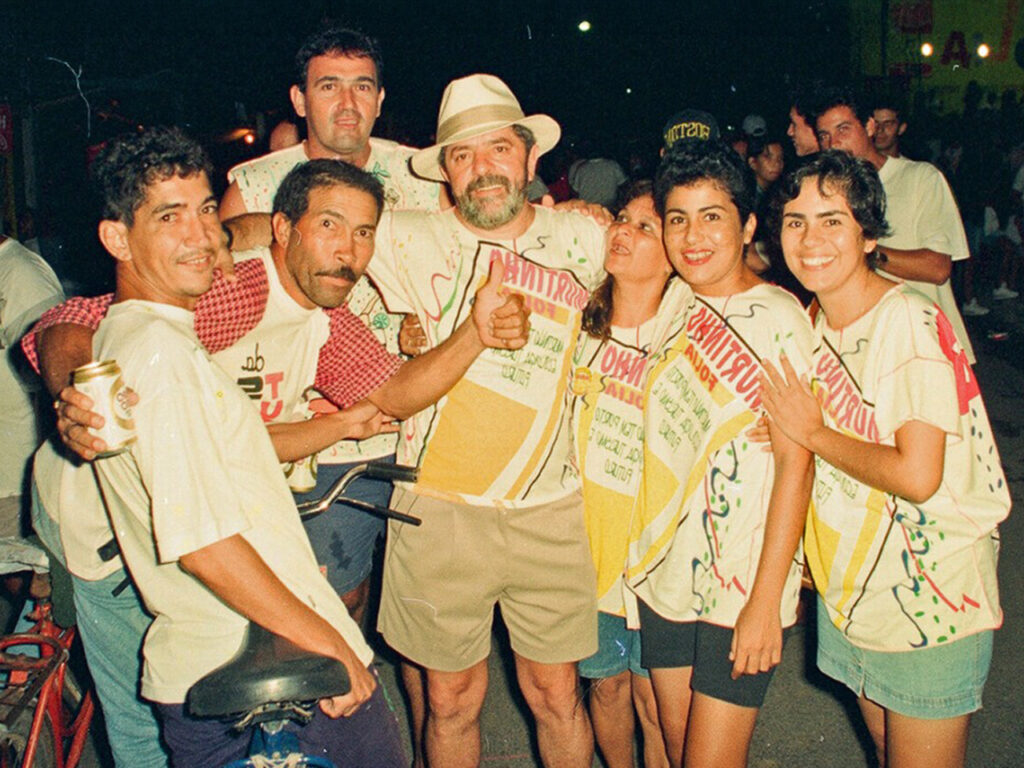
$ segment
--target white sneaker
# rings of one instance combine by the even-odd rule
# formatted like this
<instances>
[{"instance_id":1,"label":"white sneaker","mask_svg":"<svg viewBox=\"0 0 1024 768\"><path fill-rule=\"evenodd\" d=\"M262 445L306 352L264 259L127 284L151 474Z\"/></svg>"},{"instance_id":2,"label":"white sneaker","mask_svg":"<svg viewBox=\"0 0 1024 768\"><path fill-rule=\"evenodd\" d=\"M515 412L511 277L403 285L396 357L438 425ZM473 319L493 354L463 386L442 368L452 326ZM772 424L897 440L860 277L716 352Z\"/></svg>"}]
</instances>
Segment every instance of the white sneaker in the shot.
<instances>
[{"instance_id":1,"label":"white sneaker","mask_svg":"<svg viewBox=\"0 0 1024 768\"><path fill-rule=\"evenodd\" d=\"M992 297L996 300L1007 300L1016 298L1020 295L1018 292L1008 288L1005 283L993 290Z\"/></svg>"},{"instance_id":2,"label":"white sneaker","mask_svg":"<svg viewBox=\"0 0 1024 768\"><path fill-rule=\"evenodd\" d=\"M990 311L989 309L979 304L976 298L972 298L970 302L964 305L962 309L963 314L967 316L982 316L987 315Z\"/></svg>"}]
</instances>

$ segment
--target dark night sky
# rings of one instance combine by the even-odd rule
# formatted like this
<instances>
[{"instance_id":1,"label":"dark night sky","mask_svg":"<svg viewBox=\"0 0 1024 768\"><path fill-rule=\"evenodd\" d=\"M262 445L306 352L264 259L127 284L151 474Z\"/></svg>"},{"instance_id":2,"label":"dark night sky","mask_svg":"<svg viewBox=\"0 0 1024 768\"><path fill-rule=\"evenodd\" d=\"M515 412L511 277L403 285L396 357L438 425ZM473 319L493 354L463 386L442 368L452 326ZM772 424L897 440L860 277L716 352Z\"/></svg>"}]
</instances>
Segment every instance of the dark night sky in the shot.
<instances>
[{"instance_id":1,"label":"dark night sky","mask_svg":"<svg viewBox=\"0 0 1024 768\"><path fill-rule=\"evenodd\" d=\"M360 28L379 39L385 57L384 82L388 97L374 133L418 146L430 140L443 87L453 78L479 71L497 74L508 82L528 112L546 112L559 120L568 139L592 139L598 152L623 157L630 141L653 162L665 118L684 107L700 107L714 113L722 124L737 123L750 111L761 112L775 131L785 130L789 78L849 76L848 5L856 0L657 0L653 2L546 0L430 3L405 0L292 2L287 16L277 10L289 2L199 0L158 3L147 0L0 0L0 103L11 103L19 131L24 117L31 114L37 212L75 244L68 268L99 290L107 278L96 272L106 262L94 241L96 207L86 177L87 147L142 124L181 124L207 146L218 169L215 186L222 190L227 167L266 150L264 142L251 146L218 140L259 111L278 109L280 116L291 115L287 96L293 57L302 40L326 19ZM87 136L85 107L75 90L71 71L48 56L82 67L82 86L92 105L92 134ZM24 178L16 180L16 205L24 206ZM541 174L549 173L557 152L542 161ZM586 17L593 29L584 36L576 27ZM16 151L24 147L24 137L15 133Z\"/></svg>"},{"instance_id":2,"label":"dark night sky","mask_svg":"<svg viewBox=\"0 0 1024 768\"><path fill-rule=\"evenodd\" d=\"M739 120L747 111L758 110L781 123L784 106L785 75L844 73L847 60L846 3L835 0L746 0L651 2L508 1L423 3L395 0L294 3L286 18L275 10L288 3L181 0L174 4L116 0L101 2L39 0L13 5L9 35L0 34L18 63L16 76L0 78L0 89L37 98L69 93L72 83L69 71L44 58L49 55L83 66L84 85L110 84L108 78L138 79L149 75L161 86L160 96L134 97L122 87L122 113L136 121L188 121L200 134L234 127L236 100L251 109L285 108L291 58L303 37L325 17L360 27L380 40L385 54L386 100L383 131L422 141L433 128L440 93L449 79L475 71L488 71L507 79L528 111L548 111L573 134L615 141L657 132L667 115L685 106L704 106L725 122ZM594 27L584 36L575 27L585 17Z\"/></svg>"}]
</instances>

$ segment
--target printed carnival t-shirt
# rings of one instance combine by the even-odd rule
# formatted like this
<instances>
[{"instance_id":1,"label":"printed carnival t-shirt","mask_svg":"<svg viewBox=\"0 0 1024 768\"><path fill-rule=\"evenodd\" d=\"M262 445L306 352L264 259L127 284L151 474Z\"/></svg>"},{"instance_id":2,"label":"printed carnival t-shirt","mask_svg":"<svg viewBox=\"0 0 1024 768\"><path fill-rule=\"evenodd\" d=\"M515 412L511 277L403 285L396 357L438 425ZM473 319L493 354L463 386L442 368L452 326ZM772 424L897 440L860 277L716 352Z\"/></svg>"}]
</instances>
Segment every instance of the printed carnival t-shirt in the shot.
<instances>
[{"instance_id":1,"label":"printed carnival t-shirt","mask_svg":"<svg viewBox=\"0 0 1024 768\"><path fill-rule=\"evenodd\" d=\"M611 338L600 339L581 332L573 357L572 381L570 386L572 435L574 443L574 460L582 478L585 521L597 577L599 611L625 616L622 579L627 557L631 518L642 471L643 434L643 397L652 339L666 314L677 312L681 305L692 300L692 291L680 280L673 280L668 287L659 312L641 326L634 328L611 327Z\"/></svg>"},{"instance_id":2,"label":"printed carnival t-shirt","mask_svg":"<svg viewBox=\"0 0 1024 768\"><path fill-rule=\"evenodd\" d=\"M536 207L534 220L523 236L510 240L488 240L469 231L451 210L440 213L398 212L382 216L369 272L391 311L416 313L431 348L447 338L471 312L471 300L486 279L492 260L505 263L505 287L524 296L531 313L529 342L520 350L486 349L442 400L403 422L398 451L399 461L418 465L421 473L413 491L479 505L532 506L560 499L580 486L568 459L570 450L565 399L572 352L589 292L602 278L603 231L586 216Z\"/></svg>"},{"instance_id":3,"label":"printed carnival t-shirt","mask_svg":"<svg viewBox=\"0 0 1024 768\"><path fill-rule=\"evenodd\" d=\"M817 458L814 500L805 535L808 563L832 621L856 646L885 651L907 651L944 643L1001 624L996 577L997 524L1006 517L1011 501L975 375L948 319L935 304L905 284L894 286L871 310L841 331L830 328L822 312L815 326L821 337L813 357L811 386L822 406L826 425L856 439L892 446L896 430L911 420L931 424L946 433L943 479L937 492L919 505L870 487Z\"/></svg>"},{"instance_id":4,"label":"printed carnival t-shirt","mask_svg":"<svg viewBox=\"0 0 1024 768\"><path fill-rule=\"evenodd\" d=\"M661 344L659 358L650 369L646 393L644 471L632 530L627 577L632 590L660 616L676 621L702 620L722 626L732 627L753 586L761 550L774 473L773 456L745 436L761 412L760 374L764 358L776 364L784 352L798 372L806 372L813 340L809 319L797 300L786 291L765 283L729 297L698 296L683 326ZM795 622L802 560L799 548L793 559L780 607L784 627Z\"/></svg>"}]
</instances>

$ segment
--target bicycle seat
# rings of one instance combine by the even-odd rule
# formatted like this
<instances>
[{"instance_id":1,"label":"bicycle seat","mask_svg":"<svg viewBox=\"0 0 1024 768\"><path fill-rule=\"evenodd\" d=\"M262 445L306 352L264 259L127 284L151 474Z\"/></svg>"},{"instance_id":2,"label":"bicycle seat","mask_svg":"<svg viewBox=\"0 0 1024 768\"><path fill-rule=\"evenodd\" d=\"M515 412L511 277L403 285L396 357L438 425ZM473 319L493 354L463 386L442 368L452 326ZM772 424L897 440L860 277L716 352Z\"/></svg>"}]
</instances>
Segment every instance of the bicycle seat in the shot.
<instances>
[{"instance_id":1,"label":"bicycle seat","mask_svg":"<svg viewBox=\"0 0 1024 768\"><path fill-rule=\"evenodd\" d=\"M233 658L195 683L188 692L187 703L191 714L200 717L221 717L250 712L266 705L316 700L345 694L351 689L347 671L340 661L307 651L251 622L242 646Z\"/></svg>"}]
</instances>

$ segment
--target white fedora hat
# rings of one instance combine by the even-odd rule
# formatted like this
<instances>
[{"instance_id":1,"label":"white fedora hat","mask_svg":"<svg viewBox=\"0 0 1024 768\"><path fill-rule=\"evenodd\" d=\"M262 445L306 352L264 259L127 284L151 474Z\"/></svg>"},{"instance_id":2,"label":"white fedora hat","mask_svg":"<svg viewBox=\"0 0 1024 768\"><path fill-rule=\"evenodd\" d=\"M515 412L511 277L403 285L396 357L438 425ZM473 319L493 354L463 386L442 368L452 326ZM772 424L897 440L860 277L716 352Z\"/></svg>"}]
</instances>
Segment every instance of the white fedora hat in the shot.
<instances>
[{"instance_id":1,"label":"white fedora hat","mask_svg":"<svg viewBox=\"0 0 1024 768\"><path fill-rule=\"evenodd\" d=\"M475 74L452 81L445 89L439 112L436 134L436 144L419 151L412 156L411 165L414 172L423 178L444 181L439 164L439 154L442 147L516 124L530 129L534 134L541 155L557 145L561 132L558 123L549 116L541 114L525 116L517 99L505 83L493 75Z\"/></svg>"}]
</instances>

